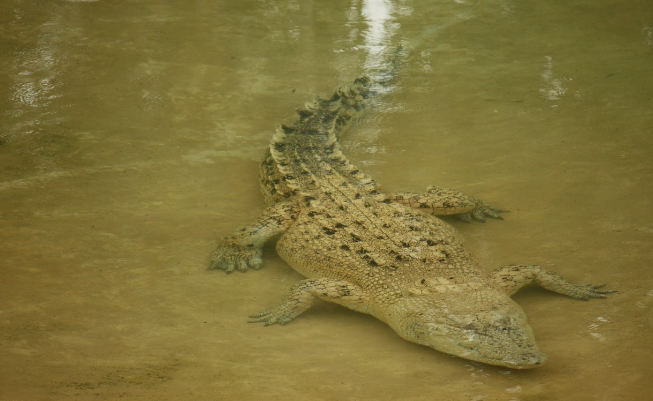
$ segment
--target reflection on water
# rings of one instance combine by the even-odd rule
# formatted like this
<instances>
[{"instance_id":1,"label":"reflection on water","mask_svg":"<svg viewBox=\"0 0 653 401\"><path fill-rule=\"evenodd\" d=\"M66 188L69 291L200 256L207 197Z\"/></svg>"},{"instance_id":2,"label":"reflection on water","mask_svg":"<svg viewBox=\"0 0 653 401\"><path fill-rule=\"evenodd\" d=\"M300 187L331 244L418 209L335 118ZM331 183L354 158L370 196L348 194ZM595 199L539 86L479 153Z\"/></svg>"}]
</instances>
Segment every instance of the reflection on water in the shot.
<instances>
[{"instance_id":1,"label":"reflection on water","mask_svg":"<svg viewBox=\"0 0 653 401\"><path fill-rule=\"evenodd\" d=\"M545 56L546 61L542 75L543 81L542 87L539 91L549 100L557 100L564 96L565 96L567 89L563 86L562 79L555 77L553 70L553 60L552 56Z\"/></svg>"},{"instance_id":2,"label":"reflection on water","mask_svg":"<svg viewBox=\"0 0 653 401\"><path fill-rule=\"evenodd\" d=\"M387 63L390 57L390 46L395 47L398 45L392 42L392 38L396 31L400 29L400 24L395 22L393 17L394 9L392 2L388 0L382 1L378 1L368 0L363 2L361 13L362 17L366 22L369 27L363 32L364 44L364 48L367 52L367 56L363 67L368 75L374 77L373 71L383 70L387 70Z\"/></svg>"},{"instance_id":3,"label":"reflection on water","mask_svg":"<svg viewBox=\"0 0 653 401\"><path fill-rule=\"evenodd\" d=\"M38 2L10 0L0 5L0 225L0 355L0 393L3 399L215 399L373 399L527 400L531 399L644 400L651 390L646 378L653 352L648 336L653 326L653 280L650 274L653 219L650 208L653 161L650 55L653 48L653 8L649 0L616 3L601 0L582 5L560 2L369 0L299 1L76 1ZM578 282L604 282L621 292L607 300L583 303L528 288L516 297L527 313L539 343L551 359L546 366L530 372L513 372L453 358L402 340L380 321L321 302L286 328L246 325L246 316L273 305L300 278L267 248L263 270L228 277L204 270L218 238L249 221L262 209L256 167L274 127L293 118L293 111L315 94L326 95L360 75L380 74L399 43L406 48L396 89L384 94L367 114L355 122L342 141L349 157L390 190L422 191L428 184L450 185L512 211L503 222L458 226L487 270L510 263L540 263Z\"/></svg>"},{"instance_id":4,"label":"reflection on water","mask_svg":"<svg viewBox=\"0 0 653 401\"><path fill-rule=\"evenodd\" d=\"M4 140L13 140L17 136L34 134L39 128L41 121L54 118L55 111L45 109L52 104L52 100L62 96L59 90L62 86L59 62L61 55L55 38L59 29L57 17L50 19L35 27L29 33L35 37L30 37L31 43L10 53L11 57L5 64L8 68L10 82L7 97L9 108L7 112L13 117L28 117L18 122L12 127L7 125L9 131L3 133ZM16 15L17 19L22 20L24 16Z\"/></svg>"},{"instance_id":5,"label":"reflection on water","mask_svg":"<svg viewBox=\"0 0 653 401\"><path fill-rule=\"evenodd\" d=\"M11 94L10 98L20 107L44 107L50 104L50 100L59 96L52 91L62 84L57 81L57 63L58 57L55 44L49 41L47 37L47 29L44 29L44 32L39 35L35 48L15 54L15 61L13 66L16 71L15 78L15 82L11 87ZM47 28L47 24L42 28Z\"/></svg>"}]
</instances>

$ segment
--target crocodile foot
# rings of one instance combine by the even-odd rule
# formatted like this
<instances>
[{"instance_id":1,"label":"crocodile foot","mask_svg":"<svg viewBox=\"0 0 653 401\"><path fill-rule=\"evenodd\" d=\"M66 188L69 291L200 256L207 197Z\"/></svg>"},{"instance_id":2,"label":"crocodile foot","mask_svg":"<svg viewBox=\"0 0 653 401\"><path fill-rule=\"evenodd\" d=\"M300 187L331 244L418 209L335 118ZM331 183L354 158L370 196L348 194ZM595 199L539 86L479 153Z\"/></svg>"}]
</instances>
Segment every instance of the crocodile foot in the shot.
<instances>
[{"instance_id":1,"label":"crocodile foot","mask_svg":"<svg viewBox=\"0 0 653 401\"><path fill-rule=\"evenodd\" d=\"M249 316L250 320L249 323L255 323L264 322L266 326L277 324L284 325L289 322L295 317L299 314L294 311L290 308L285 308L283 304L276 308L258 313L254 315Z\"/></svg>"},{"instance_id":2,"label":"crocodile foot","mask_svg":"<svg viewBox=\"0 0 653 401\"><path fill-rule=\"evenodd\" d=\"M466 222L472 222L473 220L484 223L487 220L484 218L488 217L500 220L504 220L500 215L500 213L506 213L509 211L491 207L490 205L479 199L473 198L477 205L473 211L459 215L460 219Z\"/></svg>"},{"instance_id":3,"label":"crocodile foot","mask_svg":"<svg viewBox=\"0 0 653 401\"><path fill-rule=\"evenodd\" d=\"M227 273L231 273L236 269L242 272L244 272L250 267L258 270L262 265L262 252L261 248L255 247L245 247L233 244L223 244L217 248L211 257L211 264L209 269L223 269Z\"/></svg>"},{"instance_id":4,"label":"crocodile foot","mask_svg":"<svg viewBox=\"0 0 653 401\"><path fill-rule=\"evenodd\" d=\"M606 298L607 294L616 293L616 290L604 289L604 284L599 285L589 284L583 285L574 285L573 291L568 295L576 299L584 300L588 300L591 298Z\"/></svg>"}]
</instances>

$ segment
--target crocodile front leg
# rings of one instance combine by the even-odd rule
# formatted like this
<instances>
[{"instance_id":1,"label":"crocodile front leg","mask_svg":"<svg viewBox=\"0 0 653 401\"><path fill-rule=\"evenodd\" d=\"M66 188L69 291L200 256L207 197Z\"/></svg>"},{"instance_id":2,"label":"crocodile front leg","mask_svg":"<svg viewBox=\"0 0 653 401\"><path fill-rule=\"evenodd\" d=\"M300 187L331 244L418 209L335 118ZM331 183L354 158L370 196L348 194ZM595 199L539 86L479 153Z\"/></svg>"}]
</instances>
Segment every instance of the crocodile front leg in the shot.
<instances>
[{"instance_id":1,"label":"crocodile front leg","mask_svg":"<svg viewBox=\"0 0 653 401\"><path fill-rule=\"evenodd\" d=\"M237 269L243 272L250 268L259 269L262 265L262 247L266 241L272 237L285 231L294 221L299 213L296 204L288 202L281 202L268 207L254 223L239 230L234 234L223 239L220 245L212 255L210 269L224 269L228 274Z\"/></svg>"},{"instance_id":2,"label":"crocodile front leg","mask_svg":"<svg viewBox=\"0 0 653 401\"><path fill-rule=\"evenodd\" d=\"M530 283L535 283L548 290L582 300L587 300L590 298L606 298L606 294L614 293L614 290L602 289L603 285L595 285L591 284L579 285L573 284L557 274L537 265L508 265L494 271L491 275L491 279L495 285L505 291L508 295L512 295L524 286Z\"/></svg>"},{"instance_id":3,"label":"crocodile front leg","mask_svg":"<svg viewBox=\"0 0 653 401\"><path fill-rule=\"evenodd\" d=\"M251 323L260 322L265 322L266 326L277 323L283 325L287 323L311 307L315 297L331 302L339 304L360 312L368 313L369 298L367 294L359 287L346 281L327 278L320 278L318 279L309 279L303 280L294 285L284 297L282 303L276 308L261 312L249 317L252 318Z\"/></svg>"},{"instance_id":4,"label":"crocodile front leg","mask_svg":"<svg viewBox=\"0 0 653 401\"><path fill-rule=\"evenodd\" d=\"M462 220L470 222L473 219L481 222L485 222L485 216L499 219L503 218L498 214L506 211L493 208L483 201L452 189L435 186L428 186L426 194L421 194L401 192L387 194L390 200L415 208L423 209L427 209L435 215L458 215Z\"/></svg>"}]
</instances>

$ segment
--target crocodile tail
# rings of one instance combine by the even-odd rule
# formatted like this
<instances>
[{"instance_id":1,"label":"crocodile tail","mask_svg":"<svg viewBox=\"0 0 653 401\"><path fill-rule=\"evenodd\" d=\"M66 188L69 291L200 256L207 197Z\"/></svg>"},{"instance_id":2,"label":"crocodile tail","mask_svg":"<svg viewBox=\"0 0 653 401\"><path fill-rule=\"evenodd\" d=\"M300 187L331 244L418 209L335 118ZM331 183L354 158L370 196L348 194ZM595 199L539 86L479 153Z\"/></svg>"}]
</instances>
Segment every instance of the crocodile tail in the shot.
<instances>
[{"instance_id":1,"label":"crocodile tail","mask_svg":"<svg viewBox=\"0 0 653 401\"><path fill-rule=\"evenodd\" d=\"M390 87L395 79L401 54L401 46L389 60L387 71L374 73L375 79L366 76L355 79L353 83L338 88L329 99L317 97L311 102L306 103L305 107L297 110L299 118L290 126L282 125L277 129L271 140L269 148L270 158L266 157L261 176L264 194L294 194L312 190L315 183L311 173L320 170L333 176L338 175L350 184L361 186L372 190L374 186L373 180L364 174L345 157L338 142L338 135L350 121L364 110L376 94ZM276 172L268 166L272 160L276 166ZM275 179L269 179L273 174Z\"/></svg>"},{"instance_id":2,"label":"crocodile tail","mask_svg":"<svg viewBox=\"0 0 653 401\"><path fill-rule=\"evenodd\" d=\"M337 136L353 118L357 116L369 105L371 100L379 94L390 91L396 81L404 53L403 45L399 45L387 58L381 70L369 71L369 75L356 78L353 83L339 87L328 100L316 96L312 102L307 102L304 107L296 111L299 117L292 127L297 129L301 135L324 135L324 146L328 147L338 140Z\"/></svg>"}]
</instances>

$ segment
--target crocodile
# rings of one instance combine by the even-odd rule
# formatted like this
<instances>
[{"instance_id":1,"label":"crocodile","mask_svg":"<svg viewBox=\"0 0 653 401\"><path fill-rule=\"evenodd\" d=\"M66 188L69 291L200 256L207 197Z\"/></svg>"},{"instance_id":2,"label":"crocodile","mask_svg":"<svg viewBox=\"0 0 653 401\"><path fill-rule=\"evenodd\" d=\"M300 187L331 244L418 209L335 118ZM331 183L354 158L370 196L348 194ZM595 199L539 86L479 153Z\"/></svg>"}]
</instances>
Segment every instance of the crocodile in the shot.
<instances>
[{"instance_id":1,"label":"crocodile","mask_svg":"<svg viewBox=\"0 0 653 401\"><path fill-rule=\"evenodd\" d=\"M222 269L228 273L261 268L263 243L278 235L276 249L280 257L306 278L290 288L279 306L251 316L251 322L284 325L308 309L317 298L371 315L386 323L404 339L469 360L516 369L534 368L543 364L548 358L538 347L524 311L509 297L528 283L535 283L546 289L578 299L603 298L612 291L600 285L575 285L542 266L513 263L485 275L456 228L438 216L456 215L467 221L485 222L486 217L502 219L500 210L479 199L448 188L430 185L425 193L385 192L369 177L344 156L338 138L353 117L360 114L393 78L362 77L336 90L330 98L318 98L297 110L298 118L293 124L280 126L273 135L260 168L261 189L268 206L255 222L222 239L211 259L210 269Z\"/></svg>"}]
</instances>

